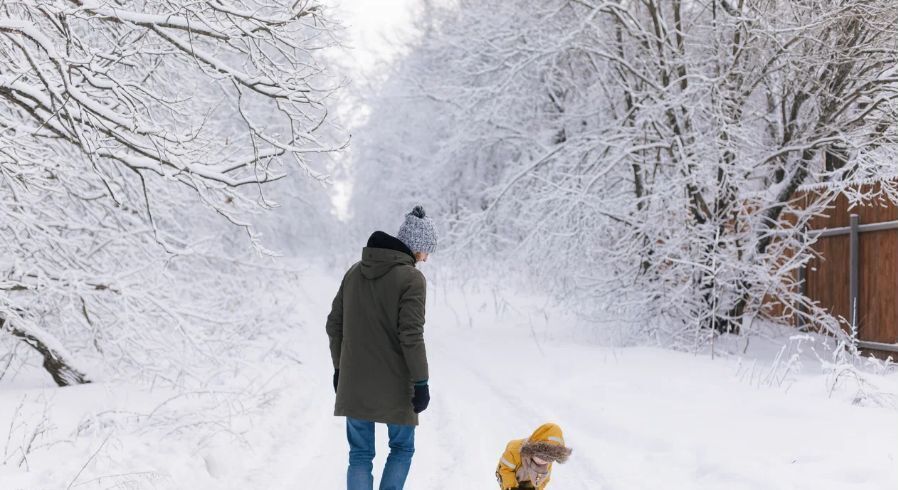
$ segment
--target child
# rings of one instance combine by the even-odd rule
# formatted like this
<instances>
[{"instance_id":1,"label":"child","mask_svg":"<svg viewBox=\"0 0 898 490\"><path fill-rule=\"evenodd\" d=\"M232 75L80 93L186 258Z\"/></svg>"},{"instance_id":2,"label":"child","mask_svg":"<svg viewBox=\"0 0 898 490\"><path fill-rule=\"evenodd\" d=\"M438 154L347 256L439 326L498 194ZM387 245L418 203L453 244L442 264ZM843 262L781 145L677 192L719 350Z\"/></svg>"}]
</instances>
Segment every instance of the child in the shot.
<instances>
[{"instance_id":1,"label":"child","mask_svg":"<svg viewBox=\"0 0 898 490\"><path fill-rule=\"evenodd\" d=\"M497 468L496 476L503 490L528 489L544 490L549 481L553 462L565 463L573 450L565 446L561 428L557 424L547 423L539 427L528 439L514 440L509 442Z\"/></svg>"}]
</instances>

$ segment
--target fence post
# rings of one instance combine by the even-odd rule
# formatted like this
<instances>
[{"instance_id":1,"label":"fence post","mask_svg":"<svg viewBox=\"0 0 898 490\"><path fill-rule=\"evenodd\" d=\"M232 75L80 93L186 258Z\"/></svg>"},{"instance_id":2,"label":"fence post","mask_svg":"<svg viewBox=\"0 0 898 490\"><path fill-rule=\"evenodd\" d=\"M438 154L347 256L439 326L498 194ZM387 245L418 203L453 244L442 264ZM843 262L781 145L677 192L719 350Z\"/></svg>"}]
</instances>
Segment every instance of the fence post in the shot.
<instances>
[{"instance_id":1,"label":"fence post","mask_svg":"<svg viewBox=\"0 0 898 490\"><path fill-rule=\"evenodd\" d=\"M799 267L798 274L798 278L800 286L800 293L803 298L808 298L807 277L807 271L808 265L806 264ZM797 313L797 326L799 330L804 330L806 321L805 317L806 311L804 304L800 304Z\"/></svg>"},{"instance_id":2,"label":"fence post","mask_svg":"<svg viewBox=\"0 0 898 490\"><path fill-rule=\"evenodd\" d=\"M850 317L850 321L852 333L855 343L858 339L858 327L859 275L859 216L851 213L850 218Z\"/></svg>"}]
</instances>

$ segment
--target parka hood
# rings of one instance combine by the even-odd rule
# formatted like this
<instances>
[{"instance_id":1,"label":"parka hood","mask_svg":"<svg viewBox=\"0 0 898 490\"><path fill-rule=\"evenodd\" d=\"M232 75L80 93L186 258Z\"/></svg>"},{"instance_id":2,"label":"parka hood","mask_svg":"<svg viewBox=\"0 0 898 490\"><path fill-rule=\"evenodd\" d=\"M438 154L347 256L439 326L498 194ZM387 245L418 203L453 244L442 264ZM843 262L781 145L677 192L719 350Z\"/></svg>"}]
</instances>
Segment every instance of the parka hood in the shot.
<instances>
[{"instance_id":1,"label":"parka hood","mask_svg":"<svg viewBox=\"0 0 898 490\"><path fill-rule=\"evenodd\" d=\"M561 428L557 424L551 423L545 423L535 430L528 440L533 442L544 441L550 441L563 446L564 444L563 434Z\"/></svg>"},{"instance_id":2,"label":"parka hood","mask_svg":"<svg viewBox=\"0 0 898 490\"><path fill-rule=\"evenodd\" d=\"M361 274L367 279L376 279L386 274L395 267L402 265L415 265L415 258L411 251L398 239L382 231L376 231L371 235L365 248L363 248L361 264Z\"/></svg>"}]
</instances>

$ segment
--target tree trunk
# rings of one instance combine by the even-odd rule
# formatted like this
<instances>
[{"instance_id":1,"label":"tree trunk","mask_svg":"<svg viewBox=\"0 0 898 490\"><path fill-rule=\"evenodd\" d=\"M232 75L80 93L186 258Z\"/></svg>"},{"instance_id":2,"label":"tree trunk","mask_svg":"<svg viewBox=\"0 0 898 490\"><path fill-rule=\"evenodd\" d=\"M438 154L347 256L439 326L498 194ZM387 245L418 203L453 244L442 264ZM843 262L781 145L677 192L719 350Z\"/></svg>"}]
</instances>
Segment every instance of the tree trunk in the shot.
<instances>
[{"instance_id":1,"label":"tree trunk","mask_svg":"<svg viewBox=\"0 0 898 490\"><path fill-rule=\"evenodd\" d=\"M89 377L74 366L68 355L62 347L57 345L56 339L37 329L31 329L14 325L6 317L0 316L0 329L6 329L12 334L39 352L43 358L43 366L52 377L58 386L69 386L69 385L90 383Z\"/></svg>"}]
</instances>

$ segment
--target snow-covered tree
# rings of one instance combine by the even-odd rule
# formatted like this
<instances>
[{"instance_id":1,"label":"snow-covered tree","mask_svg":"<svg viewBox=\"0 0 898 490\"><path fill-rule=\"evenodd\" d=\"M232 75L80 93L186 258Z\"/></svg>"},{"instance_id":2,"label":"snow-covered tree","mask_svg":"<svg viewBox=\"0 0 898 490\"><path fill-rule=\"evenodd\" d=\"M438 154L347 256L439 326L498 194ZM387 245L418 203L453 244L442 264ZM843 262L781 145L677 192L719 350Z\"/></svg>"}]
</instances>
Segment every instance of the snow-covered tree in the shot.
<instances>
[{"instance_id":1,"label":"snow-covered tree","mask_svg":"<svg viewBox=\"0 0 898 490\"><path fill-rule=\"evenodd\" d=\"M415 186L450 217L454 247L495 261L499 256L527 264L527 271L582 310L610 309L635 315L652 335L691 345L712 333L745 330L758 315L773 315L772 300L786 305L783 315L799 315L838 336L842 332L835 318L800 294L797 271L812 255L813 238L803 227L843 190L860 199L852 181L895 175L898 44L898 10L887 0L813 0L798 2L756 2L745 0L474 2L460 0L439 13L433 34L424 38L392 80L406 89L406 97L374 110L368 128L379 128L383 120L405 120L407 135L436 124L439 130L415 138L380 141L381 147L398 148L401 142L427 157L409 163L393 157L358 160L364 178L388 170L395 175L415 175ZM385 194L401 192L407 181L394 180L395 187L380 189ZM886 181L882 193L895 199L894 181ZM825 184L812 194L803 191L810 184Z\"/></svg>"},{"instance_id":2,"label":"snow-covered tree","mask_svg":"<svg viewBox=\"0 0 898 490\"><path fill-rule=\"evenodd\" d=\"M266 252L252 224L255 212L271 207L266 191L271 183L299 173L318 181L326 179L313 157L340 147L327 128L327 100L336 86L321 61L321 52L334 44L334 27L319 4L311 1L241 0L118 2L83 0L56 2L26 0L3 2L0 20L0 196L0 325L39 351L47 369L60 386L90 380L71 351L102 357L111 368L151 374L177 372L188 358L208 355L234 331L223 326L249 323L254 313L233 310L236 301L252 302L252 292L233 254L237 228L262 252Z\"/></svg>"}]
</instances>

